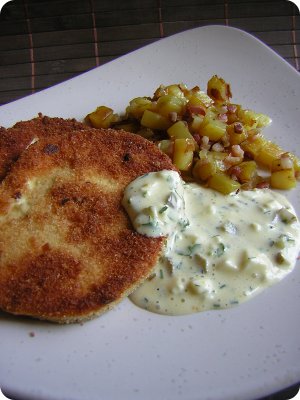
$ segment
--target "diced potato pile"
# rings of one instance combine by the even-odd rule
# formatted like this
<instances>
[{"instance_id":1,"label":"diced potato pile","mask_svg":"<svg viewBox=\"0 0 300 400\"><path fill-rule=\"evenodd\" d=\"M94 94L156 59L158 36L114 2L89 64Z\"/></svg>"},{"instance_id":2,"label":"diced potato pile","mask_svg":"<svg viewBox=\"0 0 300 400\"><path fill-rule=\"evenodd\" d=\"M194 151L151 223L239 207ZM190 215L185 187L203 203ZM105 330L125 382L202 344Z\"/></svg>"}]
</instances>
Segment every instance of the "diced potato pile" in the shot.
<instances>
[{"instance_id":1,"label":"diced potato pile","mask_svg":"<svg viewBox=\"0 0 300 400\"><path fill-rule=\"evenodd\" d=\"M224 194L228 194L241 189L265 188L288 189L295 187L300 175L300 160L294 155L285 151L276 144L266 139L262 133L262 129L271 123L271 119L266 115L242 108L239 104L231 103L231 92L230 85L221 78L215 75L208 81L206 93L197 86L191 89L182 84L175 84L167 86L162 85L157 89L152 97L138 97L131 100L123 117L115 113L110 107L100 106L93 112L87 115L86 122L97 128L106 128L123 129L140 135L156 143L160 149L170 157L177 168L181 171L183 178L189 181L197 181ZM262 167L270 173L261 175L258 170Z\"/></svg>"}]
</instances>

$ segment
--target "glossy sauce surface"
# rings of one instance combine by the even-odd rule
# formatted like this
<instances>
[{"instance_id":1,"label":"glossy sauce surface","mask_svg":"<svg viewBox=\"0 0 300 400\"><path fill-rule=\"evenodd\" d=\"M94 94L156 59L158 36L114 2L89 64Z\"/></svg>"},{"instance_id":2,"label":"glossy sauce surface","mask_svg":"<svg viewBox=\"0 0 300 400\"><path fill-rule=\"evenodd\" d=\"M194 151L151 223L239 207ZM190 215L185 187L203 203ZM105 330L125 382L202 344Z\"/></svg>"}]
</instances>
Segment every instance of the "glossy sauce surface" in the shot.
<instances>
[{"instance_id":1,"label":"glossy sauce surface","mask_svg":"<svg viewBox=\"0 0 300 400\"><path fill-rule=\"evenodd\" d=\"M167 236L164 250L154 272L143 285L129 297L135 304L145 309L158 313L172 315L187 314L212 309L227 308L245 301L284 278L293 269L300 247L300 226L293 208L285 197L268 189L248 191L242 191L237 194L225 196L215 191L201 187L195 183L189 184L184 183L175 171L161 171L145 175L132 182L127 188L124 195L123 204L129 215L135 228L139 233L150 236Z\"/></svg>"}]
</instances>

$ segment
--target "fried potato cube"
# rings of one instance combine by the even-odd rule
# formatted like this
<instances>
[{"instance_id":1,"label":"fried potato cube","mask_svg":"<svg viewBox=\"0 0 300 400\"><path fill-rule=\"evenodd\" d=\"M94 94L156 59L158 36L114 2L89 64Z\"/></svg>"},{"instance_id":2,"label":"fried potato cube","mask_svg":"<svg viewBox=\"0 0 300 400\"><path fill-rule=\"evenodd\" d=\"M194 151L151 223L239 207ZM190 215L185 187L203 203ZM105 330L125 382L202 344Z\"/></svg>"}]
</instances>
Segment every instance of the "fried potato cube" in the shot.
<instances>
[{"instance_id":1,"label":"fried potato cube","mask_svg":"<svg viewBox=\"0 0 300 400\"><path fill-rule=\"evenodd\" d=\"M247 132L242 124L238 122L235 122L227 126L226 129L228 135L229 141L231 145L240 144L247 139L248 135Z\"/></svg>"},{"instance_id":2,"label":"fried potato cube","mask_svg":"<svg viewBox=\"0 0 300 400\"><path fill-rule=\"evenodd\" d=\"M258 154L254 157L255 161L266 167L270 169L272 168L272 165L284 152L278 145L272 142L268 141L266 141L263 145L258 152Z\"/></svg>"},{"instance_id":3,"label":"fried potato cube","mask_svg":"<svg viewBox=\"0 0 300 400\"><path fill-rule=\"evenodd\" d=\"M228 158L228 153L220 151L215 151L211 150L208 152L208 156L209 156L213 158L218 161L223 161L227 156Z\"/></svg>"},{"instance_id":4,"label":"fried potato cube","mask_svg":"<svg viewBox=\"0 0 300 400\"><path fill-rule=\"evenodd\" d=\"M183 115L184 114L186 101L185 98L173 96L174 95L167 94L169 95L164 95L159 98L157 102L156 111L160 114L166 117L169 117L170 113L175 113L179 115Z\"/></svg>"},{"instance_id":5,"label":"fried potato cube","mask_svg":"<svg viewBox=\"0 0 300 400\"><path fill-rule=\"evenodd\" d=\"M209 187L220 192L225 195L231 193L240 189L240 183L230 178L229 176L222 172L217 172L217 173L211 176L208 181L208 187Z\"/></svg>"},{"instance_id":6,"label":"fried potato cube","mask_svg":"<svg viewBox=\"0 0 300 400\"><path fill-rule=\"evenodd\" d=\"M206 108L213 104L213 100L204 92L200 90L201 89L197 87L190 90L186 95L187 100L188 98L188 104L196 106L202 106Z\"/></svg>"},{"instance_id":7,"label":"fried potato cube","mask_svg":"<svg viewBox=\"0 0 300 400\"><path fill-rule=\"evenodd\" d=\"M95 111L87 115L85 119L89 123L94 127L97 128L109 128L114 121L115 123L118 119L117 115L112 112L114 111L110 108L105 106L98 106Z\"/></svg>"},{"instance_id":8,"label":"fried potato cube","mask_svg":"<svg viewBox=\"0 0 300 400\"><path fill-rule=\"evenodd\" d=\"M190 115L200 115L204 116L206 114L207 106L211 104L209 103L208 103L207 99L203 98L203 96L198 93L195 93L188 96L187 110ZM212 103L212 101L204 92L204 96L206 96Z\"/></svg>"},{"instance_id":9,"label":"fried potato cube","mask_svg":"<svg viewBox=\"0 0 300 400\"><path fill-rule=\"evenodd\" d=\"M172 84L165 87L165 90L168 95L174 96L178 98L185 98L184 93L181 87L181 85L176 84Z\"/></svg>"},{"instance_id":10,"label":"fried potato cube","mask_svg":"<svg viewBox=\"0 0 300 400\"><path fill-rule=\"evenodd\" d=\"M126 109L126 113L128 117L132 117L136 119L141 119L145 110L150 109L153 107L151 100L145 97L138 97L133 99L129 102L129 106Z\"/></svg>"},{"instance_id":11,"label":"fried potato cube","mask_svg":"<svg viewBox=\"0 0 300 400\"><path fill-rule=\"evenodd\" d=\"M173 153L174 149L174 143L173 141L169 139L164 139L166 140L161 140L158 144L158 148L163 152L172 158Z\"/></svg>"},{"instance_id":12,"label":"fried potato cube","mask_svg":"<svg viewBox=\"0 0 300 400\"><path fill-rule=\"evenodd\" d=\"M257 128L263 128L271 124L272 120L269 116L262 113L258 113L260 114L257 114Z\"/></svg>"},{"instance_id":13,"label":"fried potato cube","mask_svg":"<svg viewBox=\"0 0 300 400\"><path fill-rule=\"evenodd\" d=\"M184 171L188 171L191 166L193 161L193 157L195 148L194 141L190 139L184 138L179 138L174 141L173 163L179 170Z\"/></svg>"},{"instance_id":14,"label":"fried potato cube","mask_svg":"<svg viewBox=\"0 0 300 400\"><path fill-rule=\"evenodd\" d=\"M266 142L266 139L262 136L256 136L246 140L240 144L241 148L253 158L256 158L260 151L260 150Z\"/></svg>"},{"instance_id":15,"label":"fried potato cube","mask_svg":"<svg viewBox=\"0 0 300 400\"><path fill-rule=\"evenodd\" d=\"M216 75L215 75L208 81L207 88L207 93L211 98L217 102L227 102L232 96L231 92L230 85L226 83L224 79L221 78Z\"/></svg>"},{"instance_id":16,"label":"fried potato cube","mask_svg":"<svg viewBox=\"0 0 300 400\"><path fill-rule=\"evenodd\" d=\"M201 115L193 115L189 124L189 128L191 132L196 133L198 132L203 121L204 117Z\"/></svg>"},{"instance_id":17,"label":"fried potato cube","mask_svg":"<svg viewBox=\"0 0 300 400\"><path fill-rule=\"evenodd\" d=\"M297 182L293 169L286 169L284 170L276 171L271 173L270 180L270 184L272 188L284 190L291 189L295 187Z\"/></svg>"},{"instance_id":18,"label":"fried potato cube","mask_svg":"<svg viewBox=\"0 0 300 400\"><path fill-rule=\"evenodd\" d=\"M165 130L169 128L172 123L165 117L157 113L150 110L145 110L142 117L141 121L141 125L148 128L152 129L161 130Z\"/></svg>"},{"instance_id":19,"label":"fried potato cube","mask_svg":"<svg viewBox=\"0 0 300 400\"><path fill-rule=\"evenodd\" d=\"M244 183L252 181L257 175L257 165L255 161L244 161L239 164L238 165L239 172L238 177L240 181Z\"/></svg>"},{"instance_id":20,"label":"fried potato cube","mask_svg":"<svg viewBox=\"0 0 300 400\"><path fill-rule=\"evenodd\" d=\"M240 108L238 112L238 116L241 122L245 125L252 127L262 128L268 126L272 121L270 117L262 113L257 113L253 111L248 109L244 109Z\"/></svg>"},{"instance_id":21,"label":"fried potato cube","mask_svg":"<svg viewBox=\"0 0 300 400\"><path fill-rule=\"evenodd\" d=\"M167 131L168 134L170 138L177 139L181 138L186 139L192 139L190 140L194 141L194 139L188 128L188 126L186 122L182 121L178 121L172 125Z\"/></svg>"},{"instance_id":22,"label":"fried potato cube","mask_svg":"<svg viewBox=\"0 0 300 400\"><path fill-rule=\"evenodd\" d=\"M290 156L289 153L283 153L279 158L274 160L272 163L271 170L273 172L288 169L294 169L294 162Z\"/></svg>"},{"instance_id":23,"label":"fried potato cube","mask_svg":"<svg viewBox=\"0 0 300 400\"><path fill-rule=\"evenodd\" d=\"M193 168L193 172L192 172L195 179L199 179L202 181L206 181L213 175L217 172L217 164L216 160L207 158L203 160L201 159L196 162Z\"/></svg>"},{"instance_id":24,"label":"fried potato cube","mask_svg":"<svg viewBox=\"0 0 300 400\"><path fill-rule=\"evenodd\" d=\"M226 132L226 123L220 120L214 119L210 119L205 117L201 125L200 124L199 134L202 136L207 136L210 140L214 141L218 141L219 140L223 137Z\"/></svg>"}]
</instances>

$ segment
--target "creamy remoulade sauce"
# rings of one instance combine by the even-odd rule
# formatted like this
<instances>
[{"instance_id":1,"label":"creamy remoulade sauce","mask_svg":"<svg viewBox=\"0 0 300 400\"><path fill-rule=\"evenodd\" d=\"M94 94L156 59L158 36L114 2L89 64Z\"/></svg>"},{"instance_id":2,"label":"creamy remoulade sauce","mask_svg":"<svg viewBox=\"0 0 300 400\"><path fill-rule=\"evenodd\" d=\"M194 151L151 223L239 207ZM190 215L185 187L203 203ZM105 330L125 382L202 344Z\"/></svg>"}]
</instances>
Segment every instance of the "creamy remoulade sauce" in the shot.
<instances>
[{"instance_id":1,"label":"creamy remoulade sauce","mask_svg":"<svg viewBox=\"0 0 300 400\"><path fill-rule=\"evenodd\" d=\"M166 241L163 253L153 273L142 286L130 295L130 299L137 305L147 310L162 314L173 315L187 314L212 309L227 308L245 301L285 277L294 267L300 247L300 226L293 208L287 199L278 193L267 189L244 191L226 196L193 183L184 183L177 172L164 170L141 176L129 184L125 191L122 203L129 215L135 229L141 234L153 237L166 236Z\"/></svg>"}]
</instances>

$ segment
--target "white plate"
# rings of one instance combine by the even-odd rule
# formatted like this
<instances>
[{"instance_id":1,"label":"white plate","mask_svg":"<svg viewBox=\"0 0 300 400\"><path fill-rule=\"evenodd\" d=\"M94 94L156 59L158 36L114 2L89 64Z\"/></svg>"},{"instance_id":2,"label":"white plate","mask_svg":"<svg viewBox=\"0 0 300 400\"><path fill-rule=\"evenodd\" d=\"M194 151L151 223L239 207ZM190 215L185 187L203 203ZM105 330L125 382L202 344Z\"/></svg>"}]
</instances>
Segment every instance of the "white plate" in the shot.
<instances>
[{"instance_id":1,"label":"white plate","mask_svg":"<svg viewBox=\"0 0 300 400\"><path fill-rule=\"evenodd\" d=\"M228 310L216 310L187 316L171 317L152 314L136 307L127 299L113 311L82 325L59 326L52 324L0 315L0 387L12 396L20 395L31 399L64 400L128 400L208 399L215 400L252 400L289 386L300 380L300 338L299 334L300 284L300 268L299 261L294 271L285 280L248 302ZM218 74L231 83L234 101L257 111L269 114L273 120L272 126L265 131L266 135L283 145L286 149L300 153L300 127L300 77L295 70L266 46L245 32L232 28L217 26L209 26L195 29L166 38L57 86L0 108L0 124L9 126L18 120L32 118L39 112L52 116L73 117L81 119L98 105L105 104L119 111L124 110L129 100L136 96L151 95L159 84L184 82L190 87L199 84L204 89L209 78L214 74ZM299 188L287 193L300 215Z\"/></svg>"}]
</instances>

